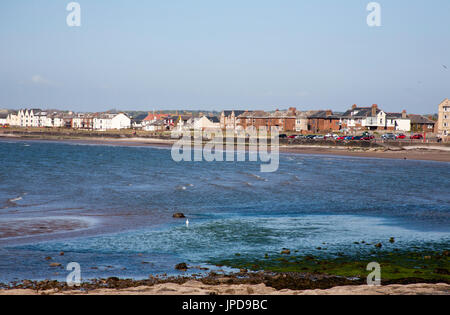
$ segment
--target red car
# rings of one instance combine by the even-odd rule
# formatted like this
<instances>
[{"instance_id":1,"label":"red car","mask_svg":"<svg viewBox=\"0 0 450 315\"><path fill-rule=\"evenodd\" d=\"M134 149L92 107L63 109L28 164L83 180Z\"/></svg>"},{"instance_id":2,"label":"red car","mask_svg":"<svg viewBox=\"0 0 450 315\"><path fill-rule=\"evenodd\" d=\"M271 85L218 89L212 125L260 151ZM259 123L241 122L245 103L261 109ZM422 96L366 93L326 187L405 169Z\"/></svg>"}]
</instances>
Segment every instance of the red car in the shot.
<instances>
[{"instance_id":1,"label":"red car","mask_svg":"<svg viewBox=\"0 0 450 315\"><path fill-rule=\"evenodd\" d=\"M345 140L345 136L341 136L341 137L336 138L336 140L341 141Z\"/></svg>"},{"instance_id":2,"label":"red car","mask_svg":"<svg viewBox=\"0 0 450 315\"><path fill-rule=\"evenodd\" d=\"M369 141L375 139L375 137L373 136L366 136L364 137L360 140Z\"/></svg>"},{"instance_id":3,"label":"red car","mask_svg":"<svg viewBox=\"0 0 450 315\"><path fill-rule=\"evenodd\" d=\"M403 134L399 134L399 136L398 134L396 138L399 139L406 139L406 135Z\"/></svg>"},{"instance_id":4,"label":"red car","mask_svg":"<svg viewBox=\"0 0 450 315\"><path fill-rule=\"evenodd\" d=\"M290 139L294 139L298 136L294 135L292 135L287 137Z\"/></svg>"},{"instance_id":5,"label":"red car","mask_svg":"<svg viewBox=\"0 0 450 315\"><path fill-rule=\"evenodd\" d=\"M410 137L410 138L414 140L419 140L423 139L423 136L420 134L416 134Z\"/></svg>"}]
</instances>

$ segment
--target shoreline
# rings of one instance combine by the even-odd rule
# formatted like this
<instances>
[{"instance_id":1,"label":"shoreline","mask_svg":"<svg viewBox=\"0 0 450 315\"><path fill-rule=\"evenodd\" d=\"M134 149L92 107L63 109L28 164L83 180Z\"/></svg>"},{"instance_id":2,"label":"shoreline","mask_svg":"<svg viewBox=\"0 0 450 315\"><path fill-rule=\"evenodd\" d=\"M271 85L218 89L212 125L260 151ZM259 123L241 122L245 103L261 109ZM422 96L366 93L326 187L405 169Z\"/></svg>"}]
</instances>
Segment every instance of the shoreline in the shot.
<instances>
[{"instance_id":1,"label":"shoreline","mask_svg":"<svg viewBox=\"0 0 450 315\"><path fill-rule=\"evenodd\" d=\"M438 280L433 281L421 279L404 279L385 281L379 286L368 286L365 280L323 275L292 273L274 273L261 271L256 273L222 274L211 273L203 278L193 276L189 277L171 277L165 279L151 276L146 280L134 280L112 277L105 279L95 279L88 282L84 282L78 287L69 287L65 282L51 281L47 280L38 282L26 280L8 287L0 286L0 295L226 295L240 295L245 296L258 295L262 296L281 295L423 295L427 294L440 295L450 295L450 283Z\"/></svg>"},{"instance_id":2,"label":"shoreline","mask_svg":"<svg viewBox=\"0 0 450 315\"><path fill-rule=\"evenodd\" d=\"M450 162L450 147L442 146L433 146L414 144L401 148L393 146L375 148L354 146L343 146L300 144L281 144L279 148L280 153L298 154L305 155L317 155L340 156L367 158L374 158L404 160L428 161L443 162ZM152 138L119 138L97 137L89 137L39 136L28 136L0 133L0 139L7 140L37 141L74 143L90 145L98 145L127 146L131 147L142 146L165 148L172 146L177 140Z\"/></svg>"},{"instance_id":3,"label":"shoreline","mask_svg":"<svg viewBox=\"0 0 450 315\"><path fill-rule=\"evenodd\" d=\"M450 285L446 284L423 284L401 285L373 286L362 285L360 286L344 286L323 290L291 290L287 289L278 291L263 284L257 285L206 285L197 281L190 281L184 284L172 284L156 285L151 287L147 286L143 286L126 289L95 289L91 291L74 290L68 291L62 291L55 289L37 291L30 289L17 289L6 291L0 290L0 295L96 295L132 295L165 296L169 295L186 296L218 295L229 296L233 295L244 296L267 296L282 295L286 296L307 295L450 295Z\"/></svg>"}]
</instances>

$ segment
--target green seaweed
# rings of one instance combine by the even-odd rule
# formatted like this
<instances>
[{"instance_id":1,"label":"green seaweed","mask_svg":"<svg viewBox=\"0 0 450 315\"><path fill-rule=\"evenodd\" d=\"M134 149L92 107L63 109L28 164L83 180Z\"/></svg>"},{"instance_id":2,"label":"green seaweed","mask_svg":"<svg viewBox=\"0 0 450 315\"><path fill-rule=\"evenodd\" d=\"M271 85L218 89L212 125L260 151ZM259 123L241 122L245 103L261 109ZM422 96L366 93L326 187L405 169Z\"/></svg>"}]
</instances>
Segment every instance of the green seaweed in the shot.
<instances>
[{"instance_id":1,"label":"green seaweed","mask_svg":"<svg viewBox=\"0 0 450 315\"><path fill-rule=\"evenodd\" d=\"M318 258L311 256L289 256L277 254L265 255L260 258L249 258L244 255L237 257L215 261L211 261L210 263L238 269L247 269L253 271L267 271L280 273L293 272L319 274L323 274L333 276L354 277L364 279L372 272L367 270L368 263L375 262L380 264L382 281L393 281L401 279L422 279L430 281L442 281L446 283L450 283L450 258L447 251L442 252L430 251L400 251L398 252L378 252L374 254L357 257L345 256L340 253L336 254L334 258Z\"/></svg>"}]
</instances>

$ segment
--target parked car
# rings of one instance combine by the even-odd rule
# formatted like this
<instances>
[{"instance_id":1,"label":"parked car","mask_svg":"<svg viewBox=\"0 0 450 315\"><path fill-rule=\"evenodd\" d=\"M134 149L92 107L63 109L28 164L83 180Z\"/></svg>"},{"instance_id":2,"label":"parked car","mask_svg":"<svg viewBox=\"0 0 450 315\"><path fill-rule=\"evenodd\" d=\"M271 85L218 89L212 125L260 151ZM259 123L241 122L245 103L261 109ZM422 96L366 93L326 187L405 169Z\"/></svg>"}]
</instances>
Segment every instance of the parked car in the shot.
<instances>
[{"instance_id":1,"label":"parked car","mask_svg":"<svg viewBox=\"0 0 450 315\"><path fill-rule=\"evenodd\" d=\"M382 135L382 139L385 140L396 140L396 136L395 135L391 133L387 133L387 134Z\"/></svg>"},{"instance_id":2,"label":"parked car","mask_svg":"<svg viewBox=\"0 0 450 315\"><path fill-rule=\"evenodd\" d=\"M316 140L324 140L325 138L326 137L322 135L318 135L313 138Z\"/></svg>"},{"instance_id":3,"label":"parked car","mask_svg":"<svg viewBox=\"0 0 450 315\"><path fill-rule=\"evenodd\" d=\"M363 136L361 140L368 141L375 139L376 138L372 135L365 135L367 136Z\"/></svg>"},{"instance_id":4,"label":"parked car","mask_svg":"<svg viewBox=\"0 0 450 315\"><path fill-rule=\"evenodd\" d=\"M423 135L419 134L414 134L416 135L412 135L410 138L414 140L419 140L423 139Z\"/></svg>"},{"instance_id":5,"label":"parked car","mask_svg":"<svg viewBox=\"0 0 450 315\"><path fill-rule=\"evenodd\" d=\"M285 134L280 134L279 137L281 139L286 139L287 137L287 135Z\"/></svg>"},{"instance_id":6,"label":"parked car","mask_svg":"<svg viewBox=\"0 0 450 315\"><path fill-rule=\"evenodd\" d=\"M404 134L400 134L395 137L398 139L406 139L406 135Z\"/></svg>"},{"instance_id":7,"label":"parked car","mask_svg":"<svg viewBox=\"0 0 450 315\"><path fill-rule=\"evenodd\" d=\"M362 140L363 136L357 136L353 137L353 140L359 140L357 141Z\"/></svg>"},{"instance_id":8,"label":"parked car","mask_svg":"<svg viewBox=\"0 0 450 315\"><path fill-rule=\"evenodd\" d=\"M344 136L339 136L341 137L337 137L336 140L341 141L345 140L346 137Z\"/></svg>"},{"instance_id":9,"label":"parked car","mask_svg":"<svg viewBox=\"0 0 450 315\"><path fill-rule=\"evenodd\" d=\"M307 135L306 138L309 139L313 139L317 136L315 135Z\"/></svg>"},{"instance_id":10,"label":"parked car","mask_svg":"<svg viewBox=\"0 0 450 315\"><path fill-rule=\"evenodd\" d=\"M291 135L287 137L290 139L296 139L297 135Z\"/></svg>"},{"instance_id":11,"label":"parked car","mask_svg":"<svg viewBox=\"0 0 450 315\"><path fill-rule=\"evenodd\" d=\"M354 140L354 136L348 136L344 138L344 140L348 140L349 141Z\"/></svg>"},{"instance_id":12,"label":"parked car","mask_svg":"<svg viewBox=\"0 0 450 315\"><path fill-rule=\"evenodd\" d=\"M306 136L304 135L298 135L294 138L297 139L306 139Z\"/></svg>"}]
</instances>

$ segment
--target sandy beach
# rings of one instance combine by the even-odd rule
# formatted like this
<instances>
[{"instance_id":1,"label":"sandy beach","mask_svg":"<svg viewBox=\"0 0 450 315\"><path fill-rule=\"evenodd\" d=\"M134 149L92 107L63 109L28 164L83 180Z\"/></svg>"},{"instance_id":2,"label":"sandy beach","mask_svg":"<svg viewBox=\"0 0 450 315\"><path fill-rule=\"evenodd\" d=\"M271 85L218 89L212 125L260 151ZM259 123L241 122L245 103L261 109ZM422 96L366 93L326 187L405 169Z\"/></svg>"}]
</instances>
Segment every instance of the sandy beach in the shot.
<instances>
[{"instance_id":1,"label":"sandy beach","mask_svg":"<svg viewBox=\"0 0 450 315\"><path fill-rule=\"evenodd\" d=\"M63 291L55 290L38 291L27 289L0 290L0 295L208 295L212 294L223 295L327 295L450 295L450 285L446 284L422 284L400 285L376 286L347 286L337 287L326 290L306 290L302 291L288 290L278 290L268 287L264 284L252 285L206 285L198 281L190 281L183 284L177 284L171 283L154 285L150 287L144 286L127 289L98 289L90 291L80 290Z\"/></svg>"},{"instance_id":2,"label":"sandy beach","mask_svg":"<svg viewBox=\"0 0 450 315\"><path fill-rule=\"evenodd\" d=\"M445 162L450 162L450 146L421 144L406 144L402 147L388 146L376 148L370 148L324 145L296 144L280 144L279 151L282 153L290 153L310 155L320 155L343 156L369 158L375 158L430 161ZM40 136L42 137L24 137L19 135L15 135L0 133L0 139L12 139L29 140L50 141L67 142L83 144L100 145L139 146L171 147L177 140L158 138L105 138L101 137L77 138L59 138Z\"/></svg>"}]
</instances>

